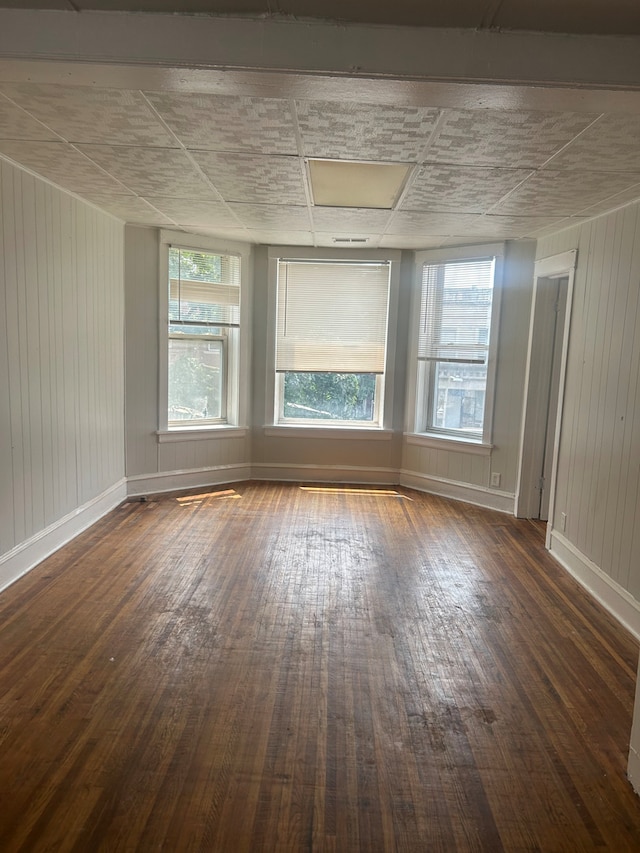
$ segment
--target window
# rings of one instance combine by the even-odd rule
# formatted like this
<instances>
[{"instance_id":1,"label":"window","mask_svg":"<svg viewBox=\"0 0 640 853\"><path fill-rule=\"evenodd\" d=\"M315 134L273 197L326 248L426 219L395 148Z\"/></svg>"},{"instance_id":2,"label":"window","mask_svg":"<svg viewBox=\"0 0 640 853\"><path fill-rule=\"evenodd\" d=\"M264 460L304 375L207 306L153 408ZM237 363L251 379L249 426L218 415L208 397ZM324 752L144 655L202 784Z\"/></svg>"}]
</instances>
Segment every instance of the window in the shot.
<instances>
[{"instance_id":1,"label":"window","mask_svg":"<svg viewBox=\"0 0 640 853\"><path fill-rule=\"evenodd\" d=\"M491 395L493 384L495 305L494 285L496 265L496 256L471 259L459 259L435 263L426 262L422 265L418 341L418 390L416 431L473 441L489 442Z\"/></svg>"},{"instance_id":2,"label":"window","mask_svg":"<svg viewBox=\"0 0 640 853\"><path fill-rule=\"evenodd\" d=\"M277 259L277 292L275 422L282 424L382 427L382 421L391 264L387 261L346 261L308 259Z\"/></svg>"},{"instance_id":3,"label":"window","mask_svg":"<svg viewBox=\"0 0 640 853\"><path fill-rule=\"evenodd\" d=\"M167 421L169 428L223 424L228 422L232 364L237 363L237 355L240 315L240 258L236 256L168 246L168 358L167 381Z\"/></svg>"}]
</instances>

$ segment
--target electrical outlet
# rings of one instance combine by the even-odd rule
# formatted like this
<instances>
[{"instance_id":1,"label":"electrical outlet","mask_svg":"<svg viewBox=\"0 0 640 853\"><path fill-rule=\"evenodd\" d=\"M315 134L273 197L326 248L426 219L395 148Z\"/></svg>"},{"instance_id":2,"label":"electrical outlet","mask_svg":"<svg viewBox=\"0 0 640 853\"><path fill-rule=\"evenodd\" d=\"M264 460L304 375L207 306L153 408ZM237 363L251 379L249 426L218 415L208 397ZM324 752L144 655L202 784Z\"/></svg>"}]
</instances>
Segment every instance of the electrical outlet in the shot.
<instances>
[{"instance_id":1,"label":"electrical outlet","mask_svg":"<svg viewBox=\"0 0 640 853\"><path fill-rule=\"evenodd\" d=\"M560 515L560 528L561 532L566 532L566 524L567 518L566 513L562 512Z\"/></svg>"},{"instance_id":2,"label":"electrical outlet","mask_svg":"<svg viewBox=\"0 0 640 853\"><path fill-rule=\"evenodd\" d=\"M501 474L496 472L492 472L494 473L491 473L491 477L490 482L492 487L500 487L501 481Z\"/></svg>"}]
</instances>

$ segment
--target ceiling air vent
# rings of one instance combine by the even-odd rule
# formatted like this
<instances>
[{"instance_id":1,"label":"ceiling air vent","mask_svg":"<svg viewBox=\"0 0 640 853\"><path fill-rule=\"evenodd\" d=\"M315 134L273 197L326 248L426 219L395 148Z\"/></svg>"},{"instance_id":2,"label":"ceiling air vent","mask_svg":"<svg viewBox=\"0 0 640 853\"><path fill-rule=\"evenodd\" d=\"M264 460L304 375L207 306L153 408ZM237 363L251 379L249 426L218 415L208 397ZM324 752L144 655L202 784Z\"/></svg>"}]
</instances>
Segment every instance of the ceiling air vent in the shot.
<instances>
[{"instance_id":1,"label":"ceiling air vent","mask_svg":"<svg viewBox=\"0 0 640 853\"><path fill-rule=\"evenodd\" d=\"M362 244L367 242L369 238L363 237L336 237L332 239L334 243L351 244Z\"/></svg>"}]
</instances>

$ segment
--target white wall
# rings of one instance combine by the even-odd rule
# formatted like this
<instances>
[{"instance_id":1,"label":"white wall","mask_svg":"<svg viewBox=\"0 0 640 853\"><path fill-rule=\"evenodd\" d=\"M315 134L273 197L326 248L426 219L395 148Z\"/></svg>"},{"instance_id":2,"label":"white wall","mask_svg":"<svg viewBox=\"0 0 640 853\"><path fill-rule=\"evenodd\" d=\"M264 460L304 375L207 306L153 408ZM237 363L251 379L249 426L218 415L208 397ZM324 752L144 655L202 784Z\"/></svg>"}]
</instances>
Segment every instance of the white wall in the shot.
<instances>
[{"instance_id":1,"label":"white wall","mask_svg":"<svg viewBox=\"0 0 640 853\"><path fill-rule=\"evenodd\" d=\"M552 550L575 572L590 570L597 578L602 573L635 598L640 600L640 205L636 204L540 241L537 250L538 259L577 248L577 259L559 456ZM566 531L562 533L561 513L566 514Z\"/></svg>"},{"instance_id":2,"label":"white wall","mask_svg":"<svg viewBox=\"0 0 640 853\"><path fill-rule=\"evenodd\" d=\"M126 364L126 476L158 471L158 445L156 437L158 425L158 309L159 265L159 238L157 229L125 226L125 342Z\"/></svg>"},{"instance_id":3,"label":"white wall","mask_svg":"<svg viewBox=\"0 0 640 853\"><path fill-rule=\"evenodd\" d=\"M46 551L45 534L67 517L100 498L124 477L123 360L123 333L124 313L122 224L10 164L0 160L0 518L0 587L26 568L25 546L39 536Z\"/></svg>"}]
</instances>

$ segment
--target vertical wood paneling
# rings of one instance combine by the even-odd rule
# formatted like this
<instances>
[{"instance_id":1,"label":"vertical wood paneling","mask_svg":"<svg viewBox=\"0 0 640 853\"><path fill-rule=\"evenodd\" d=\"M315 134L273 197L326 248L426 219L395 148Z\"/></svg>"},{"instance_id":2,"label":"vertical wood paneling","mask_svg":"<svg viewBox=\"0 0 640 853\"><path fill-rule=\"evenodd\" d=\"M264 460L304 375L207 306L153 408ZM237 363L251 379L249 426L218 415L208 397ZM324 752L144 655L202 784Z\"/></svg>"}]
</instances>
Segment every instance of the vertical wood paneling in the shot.
<instances>
[{"instance_id":1,"label":"vertical wood paneling","mask_svg":"<svg viewBox=\"0 0 640 853\"><path fill-rule=\"evenodd\" d=\"M603 428L601 450L598 460L598 482L601 486L603 506L611 512L610 520L606 511L597 513L594 528L594 551L597 563L611 562L611 556L615 550L615 542L613 536L618 508L618 496L621 484L621 463L624 433L624 415L618 413L621 399L628 400L630 375L628 370L621 372L621 365L629 362L628 356L623 357L624 348L629 342L623 334L618 334L616 330L624 328L631 288L626 285L630 280L631 254L621 252L621 245L630 245L637 225L637 207L627 215L622 210L616 218L618 225L614 247L615 260L612 264L612 278L615 282L612 297L608 302L609 326L611 333L608 344L607 371L603 371L604 383ZM620 566L611 566L616 580L620 581Z\"/></svg>"},{"instance_id":2,"label":"vertical wood paneling","mask_svg":"<svg viewBox=\"0 0 640 853\"><path fill-rule=\"evenodd\" d=\"M558 528L559 512L567 515L566 535L579 551L635 596L640 598L640 538L638 531L640 516L640 301L640 206L635 204L566 232L539 241L538 258L552 255L575 247L578 251L560 446L554 526Z\"/></svg>"},{"instance_id":3,"label":"vertical wood paneling","mask_svg":"<svg viewBox=\"0 0 640 853\"><path fill-rule=\"evenodd\" d=\"M128 476L146 473L154 473L159 470L158 451L156 432L158 428L158 366L159 352L158 329L159 271L159 243L156 229L127 226L125 230L126 352L126 467Z\"/></svg>"},{"instance_id":4,"label":"vertical wood paneling","mask_svg":"<svg viewBox=\"0 0 640 853\"><path fill-rule=\"evenodd\" d=\"M54 514L54 465L55 455L53 405L55 399L52 394L52 366L54 362L51 356L51 339L50 318L53 313L51 301L52 292L50 270L48 261L50 218L39 214L36 223L36 245L38 272L38 337L40 344L41 400L42 420L49 428L42 431L43 478L43 526L47 525ZM51 205L51 187L39 181L36 186L38 212L44 210Z\"/></svg>"},{"instance_id":5,"label":"vertical wood paneling","mask_svg":"<svg viewBox=\"0 0 640 853\"><path fill-rule=\"evenodd\" d=\"M2 215L0 237L0 306L0 402L2 437L0 445L0 478L2 517L0 524L0 555L26 540L109 488L124 475L123 364L123 229L120 223L3 161L0 165L0 206Z\"/></svg>"},{"instance_id":6,"label":"vertical wood paneling","mask_svg":"<svg viewBox=\"0 0 640 853\"><path fill-rule=\"evenodd\" d=\"M9 542L14 541L13 472L11 461L12 431L12 419L8 403L11 379L10 364L10 334L12 301L7 289L3 288L0 292L0 458L2 462L0 466L0 553ZM6 215L3 200L8 192L8 180L4 172L0 168L0 245L5 249L0 255L0 277L4 278L10 266L10 260L6 237L9 228L5 221Z\"/></svg>"},{"instance_id":7,"label":"vertical wood paneling","mask_svg":"<svg viewBox=\"0 0 640 853\"><path fill-rule=\"evenodd\" d=\"M619 404L626 399L627 412L633 412L635 416L620 415L622 429L620 463L621 486L618 491L615 518L615 532L611 550L619 542L620 582L637 596L640 591L640 580L638 573L640 546L640 525L638 521L640 502L640 206L636 205L633 209L635 216L633 235L630 241L630 264L628 296L623 334L624 341L622 363L628 364L628 385L620 383ZM632 530L632 536L623 536L623 531Z\"/></svg>"}]
</instances>

